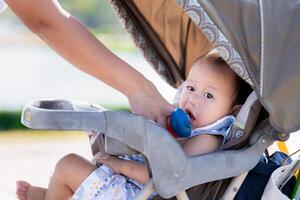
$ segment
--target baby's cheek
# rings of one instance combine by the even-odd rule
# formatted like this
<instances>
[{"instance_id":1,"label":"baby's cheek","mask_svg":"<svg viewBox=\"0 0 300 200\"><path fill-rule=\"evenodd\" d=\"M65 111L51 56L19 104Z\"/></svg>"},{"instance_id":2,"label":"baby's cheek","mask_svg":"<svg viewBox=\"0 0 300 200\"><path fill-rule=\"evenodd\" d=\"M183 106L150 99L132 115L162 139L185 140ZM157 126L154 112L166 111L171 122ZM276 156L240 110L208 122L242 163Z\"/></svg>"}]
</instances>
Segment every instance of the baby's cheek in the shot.
<instances>
[{"instance_id":1,"label":"baby's cheek","mask_svg":"<svg viewBox=\"0 0 300 200\"><path fill-rule=\"evenodd\" d=\"M210 124L217 120L218 117L215 114L213 110L214 109L210 109L212 110L211 112L209 108L208 110L207 108L207 112L202 112L200 118L199 116L198 122L201 126L205 126Z\"/></svg>"},{"instance_id":2,"label":"baby's cheek","mask_svg":"<svg viewBox=\"0 0 300 200\"><path fill-rule=\"evenodd\" d=\"M185 104L185 100L183 96L180 96L179 103L179 107L182 108L183 108Z\"/></svg>"}]
</instances>

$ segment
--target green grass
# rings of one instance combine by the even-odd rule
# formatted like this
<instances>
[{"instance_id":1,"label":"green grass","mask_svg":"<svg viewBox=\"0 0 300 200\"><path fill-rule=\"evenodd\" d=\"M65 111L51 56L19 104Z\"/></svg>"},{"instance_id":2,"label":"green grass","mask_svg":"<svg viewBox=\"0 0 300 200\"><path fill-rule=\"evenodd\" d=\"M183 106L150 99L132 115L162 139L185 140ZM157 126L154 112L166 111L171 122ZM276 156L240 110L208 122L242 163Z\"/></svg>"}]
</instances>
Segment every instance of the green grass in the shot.
<instances>
[{"instance_id":1,"label":"green grass","mask_svg":"<svg viewBox=\"0 0 300 200\"><path fill-rule=\"evenodd\" d=\"M1 111L0 114L0 130L14 130L25 129L25 128L20 122L21 116L21 112L19 111L13 112L15 111Z\"/></svg>"}]
</instances>

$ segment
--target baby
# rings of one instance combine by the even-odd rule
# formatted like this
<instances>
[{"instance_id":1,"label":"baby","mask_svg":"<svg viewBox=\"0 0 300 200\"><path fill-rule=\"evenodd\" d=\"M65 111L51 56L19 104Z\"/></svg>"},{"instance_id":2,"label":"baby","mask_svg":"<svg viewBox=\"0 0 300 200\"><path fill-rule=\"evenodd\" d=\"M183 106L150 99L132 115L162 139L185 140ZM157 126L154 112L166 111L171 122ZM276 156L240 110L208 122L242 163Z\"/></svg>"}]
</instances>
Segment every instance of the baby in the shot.
<instances>
[{"instance_id":1,"label":"baby","mask_svg":"<svg viewBox=\"0 0 300 200\"><path fill-rule=\"evenodd\" d=\"M179 101L179 107L183 109L189 116L193 130L191 137L180 141L182 147L187 156L195 156L215 151L223 144L228 129L232 122L230 115L235 114L239 109L241 103L239 99L240 84L241 79L235 74L221 57L213 51L196 60L192 66L186 81L184 82L182 91ZM24 181L17 181L17 195L19 200L66 199L83 199L87 200L98 199L132 199L149 179L147 168L138 156L129 159L112 156L99 157L96 165L81 157L73 154L70 154L61 159L57 164L53 175L51 178L48 189L32 186L28 183Z\"/></svg>"}]
</instances>

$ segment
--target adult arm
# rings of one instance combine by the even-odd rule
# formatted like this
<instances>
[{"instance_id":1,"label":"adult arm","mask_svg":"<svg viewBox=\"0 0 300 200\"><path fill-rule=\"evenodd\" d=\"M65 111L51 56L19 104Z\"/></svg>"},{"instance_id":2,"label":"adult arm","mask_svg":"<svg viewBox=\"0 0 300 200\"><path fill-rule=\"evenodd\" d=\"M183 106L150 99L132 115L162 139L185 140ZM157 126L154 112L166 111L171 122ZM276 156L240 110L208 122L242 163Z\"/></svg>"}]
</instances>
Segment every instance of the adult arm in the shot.
<instances>
[{"instance_id":1,"label":"adult arm","mask_svg":"<svg viewBox=\"0 0 300 200\"><path fill-rule=\"evenodd\" d=\"M57 0L5 0L8 5L19 17L27 26L31 30L68 61L81 70L108 84L128 97L131 108L136 113L143 114L163 125L166 117L173 108L159 93L152 83L126 63L111 52L87 30L87 28L63 9L59 4Z\"/></svg>"}]
</instances>

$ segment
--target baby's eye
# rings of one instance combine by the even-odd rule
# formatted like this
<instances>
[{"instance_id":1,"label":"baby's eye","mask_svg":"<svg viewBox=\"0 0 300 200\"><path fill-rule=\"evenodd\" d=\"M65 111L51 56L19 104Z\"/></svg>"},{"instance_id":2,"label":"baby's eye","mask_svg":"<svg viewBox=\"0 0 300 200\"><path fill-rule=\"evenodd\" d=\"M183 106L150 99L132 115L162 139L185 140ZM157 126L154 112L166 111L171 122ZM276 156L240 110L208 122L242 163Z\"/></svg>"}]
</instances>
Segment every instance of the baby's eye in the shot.
<instances>
[{"instance_id":1,"label":"baby's eye","mask_svg":"<svg viewBox=\"0 0 300 200\"><path fill-rule=\"evenodd\" d=\"M187 86L187 88L186 86L187 90L191 91L195 91L195 88L191 86Z\"/></svg>"},{"instance_id":2,"label":"baby's eye","mask_svg":"<svg viewBox=\"0 0 300 200\"><path fill-rule=\"evenodd\" d=\"M214 97L211 93L207 92L205 92L204 95L205 98L210 99L214 98Z\"/></svg>"}]
</instances>

